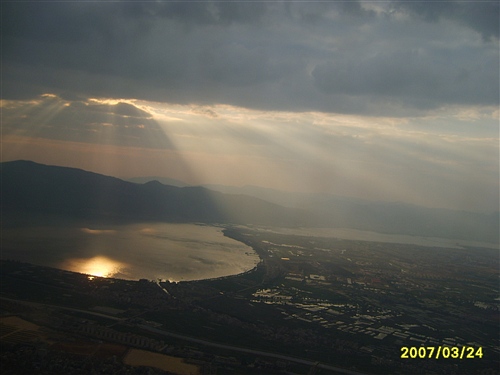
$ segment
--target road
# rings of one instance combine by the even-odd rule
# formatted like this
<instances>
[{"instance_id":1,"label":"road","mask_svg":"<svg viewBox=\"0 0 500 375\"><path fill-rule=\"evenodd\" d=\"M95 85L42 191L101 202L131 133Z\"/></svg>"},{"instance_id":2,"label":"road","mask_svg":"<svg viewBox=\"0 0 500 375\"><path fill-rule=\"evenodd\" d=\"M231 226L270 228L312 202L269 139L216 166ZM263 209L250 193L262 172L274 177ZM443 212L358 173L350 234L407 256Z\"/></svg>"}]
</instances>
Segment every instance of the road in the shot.
<instances>
[{"instance_id":1,"label":"road","mask_svg":"<svg viewBox=\"0 0 500 375\"><path fill-rule=\"evenodd\" d=\"M367 374L341 368L321 363L315 361L268 352L246 348L225 344L218 343L180 334L166 331L144 324L137 324L136 326L146 331L195 343L207 346L249 354L292 362L309 366L313 366L333 372L337 374L354 375L367 375ZM116 321L115 324L128 319L126 318L120 318L113 316L88 310L72 308L61 306L29 301L18 300L4 297L0 297L0 299L12 301L28 305L73 311L101 317Z\"/></svg>"},{"instance_id":2,"label":"road","mask_svg":"<svg viewBox=\"0 0 500 375\"><path fill-rule=\"evenodd\" d=\"M332 371L338 374L355 375L367 375L367 374L341 368L308 360L274 353L239 347L232 345L222 344L209 341L162 330L148 325L138 324L138 327L151 332L165 336L175 338L221 349L229 350L266 357L278 359L296 363L311 366L327 370Z\"/></svg>"}]
</instances>

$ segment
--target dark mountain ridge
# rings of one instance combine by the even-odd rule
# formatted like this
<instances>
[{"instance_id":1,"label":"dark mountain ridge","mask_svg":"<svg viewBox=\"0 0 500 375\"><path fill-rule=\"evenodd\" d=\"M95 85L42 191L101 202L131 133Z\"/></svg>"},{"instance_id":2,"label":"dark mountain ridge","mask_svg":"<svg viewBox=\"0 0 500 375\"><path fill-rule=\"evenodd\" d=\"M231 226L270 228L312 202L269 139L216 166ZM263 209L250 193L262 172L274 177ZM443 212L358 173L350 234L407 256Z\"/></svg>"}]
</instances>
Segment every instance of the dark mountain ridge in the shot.
<instances>
[{"instance_id":1,"label":"dark mountain ridge","mask_svg":"<svg viewBox=\"0 0 500 375\"><path fill-rule=\"evenodd\" d=\"M257 198L240 195L228 195L212 191L202 187L189 187L181 188L162 184L156 181L141 184L137 184L79 169L44 165L29 161L2 162L0 169L2 177L1 200L1 208L3 213L21 212L26 213L59 215L77 218L119 221L146 221L191 222L278 225L295 225L294 220L301 216L300 211L279 206Z\"/></svg>"},{"instance_id":2,"label":"dark mountain ridge","mask_svg":"<svg viewBox=\"0 0 500 375\"><path fill-rule=\"evenodd\" d=\"M135 183L142 184L152 181L157 181L161 183L161 184L174 186L179 187L183 187L192 186L180 180L179 180L171 178L156 176L146 176L144 177L137 177L126 179L126 181L127 181ZM203 186L209 188L208 186ZM217 190L215 189L210 189L212 190Z\"/></svg>"},{"instance_id":3,"label":"dark mountain ridge","mask_svg":"<svg viewBox=\"0 0 500 375\"><path fill-rule=\"evenodd\" d=\"M28 161L14 161L0 163L0 170L2 178L1 203L3 221L18 215L52 215L70 218L119 222L127 221L131 222L148 221L250 224L276 226L329 227L358 229L384 233L447 238L494 243L499 244L499 212L489 214L423 207L403 203L375 202L323 194L317 195L302 193L282 193L269 189L253 187L249 188L232 188L222 192L198 186L180 187L165 185L157 181L139 184L74 168L50 166Z\"/></svg>"}]
</instances>

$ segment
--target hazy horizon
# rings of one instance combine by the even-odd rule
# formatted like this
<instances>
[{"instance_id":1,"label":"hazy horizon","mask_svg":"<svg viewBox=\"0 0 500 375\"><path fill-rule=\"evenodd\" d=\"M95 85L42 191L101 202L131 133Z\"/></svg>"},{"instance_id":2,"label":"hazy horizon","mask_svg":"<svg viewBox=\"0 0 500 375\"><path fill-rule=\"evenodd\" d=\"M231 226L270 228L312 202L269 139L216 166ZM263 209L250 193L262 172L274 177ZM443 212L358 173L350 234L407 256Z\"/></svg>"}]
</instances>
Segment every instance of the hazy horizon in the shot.
<instances>
[{"instance_id":1,"label":"hazy horizon","mask_svg":"<svg viewBox=\"0 0 500 375\"><path fill-rule=\"evenodd\" d=\"M357 1L337 2L126 2L5 2L2 7L2 161L23 159L51 165L74 167L115 177L164 176L195 185L259 186L278 190L317 193L476 212L490 212L499 210L499 5L497 1L467 2Z\"/></svg>"}]
</instances>

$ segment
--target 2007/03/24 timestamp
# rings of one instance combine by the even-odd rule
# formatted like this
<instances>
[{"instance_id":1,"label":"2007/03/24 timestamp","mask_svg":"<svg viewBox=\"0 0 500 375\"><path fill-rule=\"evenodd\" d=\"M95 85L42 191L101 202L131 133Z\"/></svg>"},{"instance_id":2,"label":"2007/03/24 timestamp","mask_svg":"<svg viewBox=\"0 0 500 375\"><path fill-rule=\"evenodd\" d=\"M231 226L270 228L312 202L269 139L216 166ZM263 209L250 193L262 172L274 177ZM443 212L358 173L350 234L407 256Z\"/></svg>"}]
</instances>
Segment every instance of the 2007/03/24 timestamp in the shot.
<instances>
[{"instance_id":1,"label":"2007/03/24 timestamp","mask_svg":"<svg viewBox=\"0 0 500 375\"><path fill-rule=\"evenodd\" d=\"M401 347L401 358L406 359L414 359L418 358L422 359L427 358L432 359L430 358L438 359L442 358L463 359L483 358L483 351L482 347L477 348L464 346L460 347L456 347L440 346L436 347L430 346L427 347L423 346L418 347Z\"/></svg>"}]
</instances>

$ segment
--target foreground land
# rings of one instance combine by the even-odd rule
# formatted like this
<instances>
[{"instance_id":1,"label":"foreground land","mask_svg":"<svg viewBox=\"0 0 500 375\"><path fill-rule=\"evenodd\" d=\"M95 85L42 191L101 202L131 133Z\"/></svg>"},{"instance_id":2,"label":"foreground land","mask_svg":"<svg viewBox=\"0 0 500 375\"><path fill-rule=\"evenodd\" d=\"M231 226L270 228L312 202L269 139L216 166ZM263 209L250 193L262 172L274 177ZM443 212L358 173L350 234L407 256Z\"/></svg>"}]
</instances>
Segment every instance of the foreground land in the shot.
<instances>
[{"instance_id":1,"label":"foreground land","mask_svg":"<svg viewBox=\"0 0 500 375\"><path fill-rule=\"evenodd\" d=\"M239 227L226 229L224 234L254 248L262 260L256 269L241 275L213 280L172 283L156 280L129 281L96 277L5 260L1 264L1 290L3 318L0 323L2 346L1 373L149 373L208 374L212 373L383 374L497 374L500 363L499 326L499 250L478 248L449 249L278 234L270 231ZM425 352L408 349L408 358L401 358L405 347L426 348ZM436 358L436 350L443 350L440 358Z\"/></svg>"}]
</instances>

